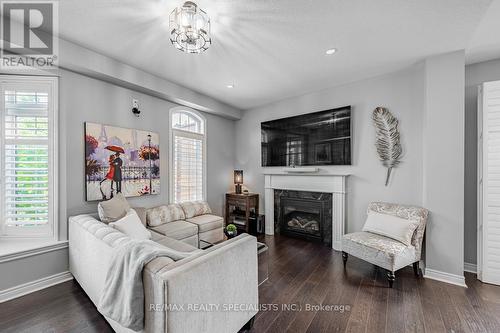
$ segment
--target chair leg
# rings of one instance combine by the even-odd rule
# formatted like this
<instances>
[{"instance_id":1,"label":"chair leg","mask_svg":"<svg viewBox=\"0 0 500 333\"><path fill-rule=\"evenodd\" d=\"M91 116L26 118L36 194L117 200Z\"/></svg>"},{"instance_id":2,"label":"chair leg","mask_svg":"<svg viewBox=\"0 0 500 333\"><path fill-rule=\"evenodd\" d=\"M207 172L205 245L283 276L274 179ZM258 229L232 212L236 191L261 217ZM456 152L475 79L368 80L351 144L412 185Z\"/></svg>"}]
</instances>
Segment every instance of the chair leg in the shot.
<instances>
[{"instance_id":1,"label":"chair leg","mask_svg":"<svg viewBox=\"0 0 500 333\"><path fill-rule=\"evenodd\" d=\"M389 283L389 287L392 288L393 286L393 284L395 280L395 276L394 272L390 271L388 271L387 274L388 281Z\"/></svg>"},{"instance_id":2,"label":"chair leg","mask_svg":"<svg viewBox=\"0 0 500 333\"><path fill-rule=\"evenodd\" d=\"M347 253L343 251L342 250L342 254L344 269L345 269L348 258L348 253Z\"/></svg>"},{"instance_id":3,"label":"chair leg","mask_svg":"<svg viewBox=\"0 0 500 333\"><path fill-rule=\"evenodd\" d=\"M420 275L419 262L415 262L414 264L413 262L413 267L414 275L417 277L421 276Z\"/></svg>"}]
</instances>

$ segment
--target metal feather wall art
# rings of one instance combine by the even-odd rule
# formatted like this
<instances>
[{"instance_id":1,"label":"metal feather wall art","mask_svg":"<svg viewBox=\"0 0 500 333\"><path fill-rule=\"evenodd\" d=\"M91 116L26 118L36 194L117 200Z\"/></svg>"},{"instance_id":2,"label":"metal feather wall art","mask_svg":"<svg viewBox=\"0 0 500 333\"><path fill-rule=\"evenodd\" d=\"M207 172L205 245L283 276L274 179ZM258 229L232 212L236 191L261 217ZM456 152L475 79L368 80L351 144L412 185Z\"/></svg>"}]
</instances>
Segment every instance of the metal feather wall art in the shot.
<instances>
[{"instance_id":1,"label":"metal feather wall art","mask_svg":"<svg viewBox=\"0 0 500 333\"><path fill-rule=\"evenodd\" d=\"M385 186L388 186L392 169L398 166L403 152L400 140L399 124L398 119L393 116L390 111L382 107L377 107L373 112L372 117L376 131L376 140L375 144L379 158L382 163L387 169L387 174Z\"/></svg>"}]
</instances>

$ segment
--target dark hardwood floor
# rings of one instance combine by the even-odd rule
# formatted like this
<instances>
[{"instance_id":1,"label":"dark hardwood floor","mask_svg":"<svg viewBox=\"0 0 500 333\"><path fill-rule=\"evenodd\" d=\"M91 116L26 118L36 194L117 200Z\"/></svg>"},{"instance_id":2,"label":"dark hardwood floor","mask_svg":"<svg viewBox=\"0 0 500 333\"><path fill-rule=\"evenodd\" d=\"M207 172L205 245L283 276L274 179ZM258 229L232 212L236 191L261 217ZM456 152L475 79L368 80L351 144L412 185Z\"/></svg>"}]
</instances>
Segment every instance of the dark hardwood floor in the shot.
<instances>
[{"instance_id":1,"label":"dark hardwood floor","mask_svg":"<svg viewBox=\"0 0 500 333\"><path fill-rule=\"evenodd\" d=\"M475 275L466 273L466 282L469 288L463 288L427 279L415 278L411 266L397 272L394 288L389 290L384 270L350 256L344 272L341 254L321 245L284 237L268 237L262 237L269 247L269 279L259 289L260 304L270 304L267 311L262 311L257 314L252 332L258 333L293 332L456 332L500 332L500 287L484 284L475 279ZM112 332L112 330L76 282L70 281L11 301L0 304L0 332ZM318 309L320 305L332 305L331 309Z\"/></svg>"}]
</instances>

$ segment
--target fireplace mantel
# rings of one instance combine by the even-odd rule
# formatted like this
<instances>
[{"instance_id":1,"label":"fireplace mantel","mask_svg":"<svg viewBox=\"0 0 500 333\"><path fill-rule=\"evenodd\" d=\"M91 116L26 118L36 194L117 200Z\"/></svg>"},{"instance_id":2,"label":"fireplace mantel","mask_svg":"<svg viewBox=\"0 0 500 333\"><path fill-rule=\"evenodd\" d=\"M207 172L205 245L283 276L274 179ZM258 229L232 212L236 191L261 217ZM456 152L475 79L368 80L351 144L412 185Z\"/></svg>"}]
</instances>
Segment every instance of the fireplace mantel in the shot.
<instances>
[{"instance_id":1,"label":"fireplace mantel","mask_svg":"<svg viewBox=\"0 0 500 333\"><path fill-rule=\"evenodd\" d=\"M341 251L341 240L345 227L346 181L349 174L331 174L323 173L305 174L276 172L274 173L265 173L265 200L266 234L273 235L275 230L274 221L274 189L302 191L321 192L332 193L332 206L333 210L332 219L332 248Z\"/></svg>"}]
</instances>

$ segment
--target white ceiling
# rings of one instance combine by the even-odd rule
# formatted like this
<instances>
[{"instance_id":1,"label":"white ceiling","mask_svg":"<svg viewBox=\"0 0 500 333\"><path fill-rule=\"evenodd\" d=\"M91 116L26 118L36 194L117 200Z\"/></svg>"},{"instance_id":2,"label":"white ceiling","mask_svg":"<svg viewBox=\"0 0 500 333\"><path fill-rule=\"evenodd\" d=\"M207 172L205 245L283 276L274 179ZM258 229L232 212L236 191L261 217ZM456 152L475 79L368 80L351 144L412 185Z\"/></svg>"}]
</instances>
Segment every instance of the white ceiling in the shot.
<instances>
[{"instance_id":1,"label":"white ceiling","mask_svg":"<svg viewBox=\"0 0 500 333\"><path fill-rule=\"evenodd\" d=\"M487 11L480 23L477 27L467 47L467 63L475 63L495 59L500 57L500 0L494 0Z\"/></svg>"},{"instance_id":2,"label":"white ceiling","mask_svg":"<svg viewBox=\"0 0 500 333\"><path fill-rule=\"evenodd\" d=\"M151 73L205 94L241 109L247 109L301 94L393 71L411 65L427 56L467 48L474 34L486 34L477 29L492 0L246 0L200 0L196 1L212 18L213 45L203 54L186 54L173 48L169 40L168 15L175 6L182 4L182 0L62 0L60 4L60 33L62 37ZM325 50L334 47L339 50L335 55L325 56ZM498 39L498 34L488 33L489 37ZM235 89L228 89L226 85L234 83ZM477 39L479 45L491 43ZM482 58L475 54L474 59Z\"/></svg>"}]
</instances>

